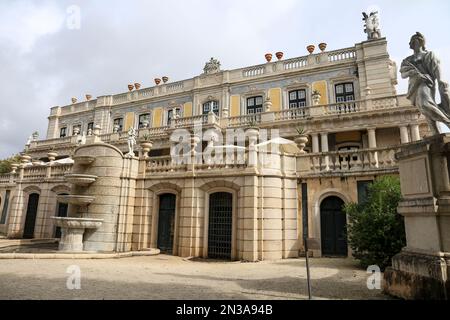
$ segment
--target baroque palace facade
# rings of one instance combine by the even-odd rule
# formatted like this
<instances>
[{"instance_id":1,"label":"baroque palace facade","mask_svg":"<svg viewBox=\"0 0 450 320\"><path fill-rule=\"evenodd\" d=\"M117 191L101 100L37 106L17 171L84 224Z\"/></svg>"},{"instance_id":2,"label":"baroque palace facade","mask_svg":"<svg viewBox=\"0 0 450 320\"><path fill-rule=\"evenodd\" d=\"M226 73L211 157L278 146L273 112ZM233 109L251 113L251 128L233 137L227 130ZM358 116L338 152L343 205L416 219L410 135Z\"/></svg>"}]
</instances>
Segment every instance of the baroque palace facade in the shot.
<instances>
[{"instance_id":1,"label":"baroque palace facade","mask_svg":"<svg viewBox=\"0 0 450 320\"><path fill-rule=\"evenodd\" d=\"M217 60L208 61L202 74L191 79L172 83L166 80L153 87L141 89L139 84L125 93L99 97L51 109L46 140L30 139L19 163L10 174L0 176L0 232L10 238L60 238L62 226L53 217L81 217L93 219L90 226L84 225L77 234L82 238L85 251L118 252L159 248L164 252L176 255L252 261L298 257L304 248L304 237L317 239L314 256L345 256L350 254L345 233L347 219L341 208L344 203L363 201L367 185L379 175L398 175L398 167L394 156L400 145L419 140L429 131L426 122L404 96L396 93L397 76L396 64L390 60L385 37L358 43L352 47L328 52L322 43L320 52L297 58L273 61L241 69L222 71ZM207 148L225 144L202 133L213 130L225 135L227 129L241 129L245 133L244 162L216 163L202 159L194 163L175 162L171 154L176 142L170 137L179 128L192 133L187 154L200 156ZM272 140L271 161L249 161L259 157L258 139L264 129L277 129L283 140ZM129 128L137 130L137 148L133 155L128 154ZM309 142L299 139L298 127L305 129ZM289 149L284 139L296 141L299 146ZM231 157L238 152L230 146L221 150L232 149ZM201 124L200 134L193 134Z\"/></svg>"}]
</instances>

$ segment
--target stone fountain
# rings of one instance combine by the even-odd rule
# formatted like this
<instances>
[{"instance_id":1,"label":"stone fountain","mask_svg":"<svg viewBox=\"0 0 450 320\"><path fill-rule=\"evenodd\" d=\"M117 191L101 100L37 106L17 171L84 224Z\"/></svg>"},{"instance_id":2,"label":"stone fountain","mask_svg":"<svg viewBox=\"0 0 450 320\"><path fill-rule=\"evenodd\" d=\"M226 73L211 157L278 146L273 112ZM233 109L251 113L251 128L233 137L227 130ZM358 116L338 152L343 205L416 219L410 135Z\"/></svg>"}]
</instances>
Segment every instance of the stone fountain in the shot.
<instances>
[{"instance_id":1,"label":"stone fountain","mask_svg":"<svg viewBox=\"0 0 450 320\"><path fill-rule=\"evenodd\" d=\"M83 239L86 229L97 229L101 227L103 219L88 218L88 206L95 200L95 196L83 195L77 193L82 193L86 194L90 185L96 181L98 177L94 175L74 173L65 175L65 179L72 185L71 191L76 194L68 195L61 195L57 196L58 202L69 204L68 217L53 217L55 224L61 228L61 239L59 245L59 250L69 252L80 252L84 250ZM74 157L74 168L83 169L87 166L90 166L96 158L87 156L80 157Z\"/></svg>"}]
</instances>

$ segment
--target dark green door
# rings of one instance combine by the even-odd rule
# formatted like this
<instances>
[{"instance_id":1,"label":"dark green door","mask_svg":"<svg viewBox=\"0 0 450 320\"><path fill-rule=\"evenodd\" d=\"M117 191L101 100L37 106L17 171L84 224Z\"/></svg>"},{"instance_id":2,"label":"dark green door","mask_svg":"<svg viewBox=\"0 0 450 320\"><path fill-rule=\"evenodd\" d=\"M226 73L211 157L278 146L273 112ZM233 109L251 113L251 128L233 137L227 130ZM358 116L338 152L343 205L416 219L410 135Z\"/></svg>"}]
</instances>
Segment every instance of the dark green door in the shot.
<instances>
[{"instance_id":1,"label":"dark green door","mask_svg":"<svg viewBox=\"0 0 450 320\"><path fill-rule=\"evenodd\" d=\"M339 197L329 197L322 201L320 208L321 224L321 235L322 255L327 256L347 256L348 252L346 229L346 216L342 209L344 203Z\"/></svg>"},{"instance_id":2,"label":"dark green door","mask_svg":"<svg viewBox=\"0 0 450 320\"><path fill-rule=\"evenodd\" d=\"M37 212L39 200L39 194L31 194L29 197L25 222L23 238L28 239L34 238L34 234L36 219Z\"/></svg>"},{"instance_id":3,"label":"dark green door","mask_svg":"<svg viewBox=\"0 0 450 320\"><path fill-rule=\"evenodd\" d=\"M57 208L57 216L60 217L67 217L68 205L69 204L63 203L59 203L58 201ZM55 236L55 238L61 238L61 229L60 227L56 227ZM68 195L66 194L60 194L63 195Z\"/></svg>"},{"instance_id":4,"label":"dark green door","mask_svg":"<svg viewBox=\"0 0 450 320\"><path fill-rule=\"evenodd\" d=\"M209 207L208 252L208 257L216 259L231 259L232 233L232 193L218 192L220 193L214 193L210 195Z\"/></svg>"},{"instance_id":5,"label":"dark green door","mask_svg":"<svg viewBox=\"0 0 450 320\"><path fill-rule=\"evenodd\" d=\"M172 254L173 250L173 245L175 226L175 216L176 200L176 196L172 194L164 194L159 196L159 207L158 230L158 248L164 253Z\"/></svg>"}]
</instances>

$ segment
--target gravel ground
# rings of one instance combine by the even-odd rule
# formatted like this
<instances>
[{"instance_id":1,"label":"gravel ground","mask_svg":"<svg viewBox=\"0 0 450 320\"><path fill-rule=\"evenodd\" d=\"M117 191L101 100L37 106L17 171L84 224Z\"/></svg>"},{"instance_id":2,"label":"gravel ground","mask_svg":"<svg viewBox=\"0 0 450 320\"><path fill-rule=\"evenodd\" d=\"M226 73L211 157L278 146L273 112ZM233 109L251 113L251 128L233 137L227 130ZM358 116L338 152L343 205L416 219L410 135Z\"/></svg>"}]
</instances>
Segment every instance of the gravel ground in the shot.
<instances>
[{"instance_id":1,"label":"gravel ground","mask_svg":"<svg viewBox=\"0 0 450 320\"><path fill-rule=\"evenodd\" d=\"M253 263L227 262L198 259L191 260L165 255L148 257L136 257L120 259L90 260L30 260L26 259L0 260L0 299L191 299L195 300L222 299L305 299L307 294L305 258ZM313 297L317 299L389 299L378 290L367 290L366 283L368 274L359 268L353 259L322 259L310 259ZM79 265L81 272L81 290L68 290L66 283L70 274L66 273L68 266Z\"/></svg>"}]
</instances>

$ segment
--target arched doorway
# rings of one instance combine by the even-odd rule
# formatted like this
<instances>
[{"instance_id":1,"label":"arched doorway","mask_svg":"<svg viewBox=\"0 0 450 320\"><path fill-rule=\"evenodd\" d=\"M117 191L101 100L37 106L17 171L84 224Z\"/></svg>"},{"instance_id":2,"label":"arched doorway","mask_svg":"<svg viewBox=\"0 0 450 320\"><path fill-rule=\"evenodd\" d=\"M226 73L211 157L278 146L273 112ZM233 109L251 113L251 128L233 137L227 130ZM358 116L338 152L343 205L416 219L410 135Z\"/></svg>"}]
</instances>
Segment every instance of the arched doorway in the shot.
<instances>
[{"instance_id":1,"label":"arched doorway","mask_svg":"<svg viewBox=\"0 0 450 320\"><path fill-rule=\"evenodd\" d=\"M68 204L66 203L57 202L57 210L56 215L59 217L67 217L68 208ZM61 229L60 227L56 227L55 232L55 238L61 238ZM69 195L64 193L59 195Z\"/></svg>"},{"instance_id":2,"label":"arched doorway","mask_svg":"<svg viewBox=\"0 0 450 320\"><path fill-rule=\"evenodd\" d=\"M322 255L327 256L347 256L348 254L346 227L347 222L346 219L346 215L342 209L344 201L338 197L334 196L330 196L323 200L320 206L321 228L321 237Z\"/></svg>"},{"instance_id":3,"label":"arched doorway","mask_svg":"<svg viewBox=\"0 0 450 320\"><path fill-rule=\"evenodd\" d=\"M210 195L209 202L208 240L208 257L218 259L231 259L232 241L232 199L233 197L231 193L223 192L218 192Z\"/></svg>"},{"instance_id":4,"label":"arched doorway","mask_svg":"<svg viewBox=\"0 0 450 320\"><path fill-rule=\"evenodd\" d=\"M25 222L24 229L23 238L28 239L30 239L34 237L34 233L36 220L37 212L39 201L39 194L35 193L29 195Z\"/></svg>"},{"instance_id":5,"label":"arched doorway","mask_svg":"<svg viewBox=\"0 0 450 320\"><path fill-rule=\"evenodd\" d=\"M163 194L159 196L159 207L158 228L158 232L157 247L164 253L173 254L173 248L175 228L175 219L176 199L176 195L172 194Z\"/></svg>"}]
</instances>

